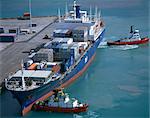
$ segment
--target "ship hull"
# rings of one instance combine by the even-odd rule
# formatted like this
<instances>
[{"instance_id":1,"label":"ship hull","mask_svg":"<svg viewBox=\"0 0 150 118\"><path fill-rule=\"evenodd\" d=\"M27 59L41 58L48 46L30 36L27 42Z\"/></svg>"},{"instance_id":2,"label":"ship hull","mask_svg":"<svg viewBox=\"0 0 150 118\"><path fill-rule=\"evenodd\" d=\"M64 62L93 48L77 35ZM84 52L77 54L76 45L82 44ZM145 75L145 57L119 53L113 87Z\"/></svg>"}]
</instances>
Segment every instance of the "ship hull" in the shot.
<instances>
[{"instance_id":1,"label":"ship hull","mask_svg":"<svg viewBox=\"0 0 150 118\"><path fill-rule=\"evenodd\" d=\"M56 107L48 106L36 105L32 106L34 107L34 110L39 111L44 111L57 112L70 113L75 113L86 112L88 108L88 106L89 105L85 104L81 107L74 107L70 108L64 107Z\"/></svg>"},{"instance_id":2,"label":"ship hull","mask_svg":"<svg viewBox=\"0 0 150 118\"><path fill-rule=\"evenodd\" d=\"M57 88L63 87L67 87L69 85L81 75L83 74L83 73L88 67L90 65L96 54L96 50L101 41L102 41L105 30L105 28L100 35L90 48L87 50L85 54L80 61L74 68L71 72L66 75L62 80L58 80L51 82L36 89L28 91L12 91L10 90L16 99L17 99L21 106L22 115L24 115L30 111L32 107L32 105L36 102L40 100L44 100L46 99L54 93L51 91Z\"/></svg>"},{"instance_id":3,"label":"ship hull","mask_svg":"<svg viewBox=\"0 0 150 118\"><path fill-rule=\"evenodd\" d=\"M130 41L126 42L117 41L113 42L107 42L107 45L111 46L112 45L134 45L147 43L149 40L148 38L143 38L142 40L132 41L128 42Z\"/></svg>"}]
</instances>

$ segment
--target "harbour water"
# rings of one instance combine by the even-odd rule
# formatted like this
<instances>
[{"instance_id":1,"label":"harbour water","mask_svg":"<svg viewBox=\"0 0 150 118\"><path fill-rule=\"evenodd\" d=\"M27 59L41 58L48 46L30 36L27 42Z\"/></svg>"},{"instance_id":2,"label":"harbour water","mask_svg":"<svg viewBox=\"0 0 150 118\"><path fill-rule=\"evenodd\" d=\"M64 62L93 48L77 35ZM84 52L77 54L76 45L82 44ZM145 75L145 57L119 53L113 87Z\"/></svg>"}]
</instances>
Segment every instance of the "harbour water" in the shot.
<instances>
[{"instance_id":1,"label":"harbour water","mask_svg":"<svg viewBox=\"0 0 150 118\"><path fill-rule=\"evenodd\" d=\"M98 48L96 56L90 67L88 69L82 76L65 90L65 91L70 93L70 95L75 97L81 101L89 103L89 109L86 113L74 114L57 113L43 112L38 112L32 111L24 117L30 118L34 117L45 118L148 118L149 116L149 49L150 49L148 44L144 44L136 48L124 50L123 51L124 47L119 48L113 47ZM96 5L101 9L102 15L106 25L106 33L104 39L107 40L115 40L121 37L127 37L128 35L130 26L133 25L137 27L140 31L142 37L146 36L150 37L149 24L148 7L149 0L104 0L77 0L81 5L83 9L89 9L90 5L93 7L93 13L94 11L94 5ZM57 15L57 8L61 7L63 14L65 7L65 2L72 3L72 1L68 0L41 0L32 0L33 11L33 16L38 16ZM18 103L9 92L4 92L0 97L1 109L0 117L5 118L20 117L19 111L20 107ZM28 10L27 1L14 0L11 2L8 0L0 0L2 4L2 12L1 17L15 17L23 14L23 12Z\"/></svg>"}]
</instances>

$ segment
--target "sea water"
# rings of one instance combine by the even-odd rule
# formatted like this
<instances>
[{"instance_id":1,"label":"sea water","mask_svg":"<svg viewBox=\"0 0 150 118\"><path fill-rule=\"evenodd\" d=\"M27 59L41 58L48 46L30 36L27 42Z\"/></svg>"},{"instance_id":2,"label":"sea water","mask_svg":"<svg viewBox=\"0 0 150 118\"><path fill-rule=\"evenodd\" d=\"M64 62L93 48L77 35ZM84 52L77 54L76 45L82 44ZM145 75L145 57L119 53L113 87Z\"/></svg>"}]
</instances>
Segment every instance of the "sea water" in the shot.
<instances>
[{"instance_id":1,"label":"sea water","mask_svg":"<svg viewBox=\"0 0 150 118\"><path fill-rule=\"evenodd\" d=\"M84 102L89 104L89 108L87 112L83 113L75 114L60 113L42 112L31 111L30 113L25 116L25 118L63 118L149 118L149 53L149 44L145 44L143 45L139 45L138 48L128 50L112 49L108 47L102 48L97 49L96 56L92 63L86 72L77 80L66 89L64 90L67 92L73 97L77 98L79 101ZM82 9L88 10L91 4L94 14L94 6L100 7L102 18L105 22L106 27L105 40L116 40L120 38L128 37L129 29L132 24L138 29L139 29L142 37L146 36L150 36L149 27L149 21L148 8L149 0L83 0L77 0L82 7ZM63 15L66 2L70 5L74 0L32 0L32 16L44 16L57 15L57 8L61 7L61 12ZM28 11L28 0L0 0L1 4L1 17L16 17L23 14L24 12ZM4 118L20 117L20 107L18 103L9 92L5 92L0 96L1 108L1 117Z\"/></svg>"}]
</instances>

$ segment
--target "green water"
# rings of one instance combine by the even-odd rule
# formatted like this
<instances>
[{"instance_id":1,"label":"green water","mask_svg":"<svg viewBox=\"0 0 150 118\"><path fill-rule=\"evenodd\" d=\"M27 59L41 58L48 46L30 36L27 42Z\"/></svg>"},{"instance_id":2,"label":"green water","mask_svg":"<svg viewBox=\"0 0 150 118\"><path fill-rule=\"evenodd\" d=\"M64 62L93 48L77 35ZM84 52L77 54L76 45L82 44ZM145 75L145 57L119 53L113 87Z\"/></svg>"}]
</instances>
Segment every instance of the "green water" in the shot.
<instances>
[{"instance_id":1,"label":"green water","mask_svg":"<svg viewBox=\"0 0 150 118\"><path fill-rule=\"evenodd\" d=\"M121 50L117 50L112 48L98 49L97 54L95 59L91 65L85 73L67 89L64 91L69 92L71 96L89 104L89 109L86 113L74 114L55 113L45 112L30 112L26 117L35 117L58 118L148 118L148 90L148 80L149 82L148 73L149 69L148 68L148 45L141 45L139 48L125 51Z\"/></svg>"}]
</instances>

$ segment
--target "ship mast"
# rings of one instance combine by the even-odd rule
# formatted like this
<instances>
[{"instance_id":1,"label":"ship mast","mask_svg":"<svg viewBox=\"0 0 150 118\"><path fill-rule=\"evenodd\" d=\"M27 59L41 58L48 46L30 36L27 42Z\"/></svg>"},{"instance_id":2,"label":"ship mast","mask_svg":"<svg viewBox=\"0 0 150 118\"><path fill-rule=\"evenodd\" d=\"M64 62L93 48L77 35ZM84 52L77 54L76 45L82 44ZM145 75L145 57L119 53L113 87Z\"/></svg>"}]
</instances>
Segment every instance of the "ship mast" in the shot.
<instances>
[{"instance_id":1,"label":"ship mast","mask_svg":"<svg viewBox=\"0 0 150 118\"><path fill-rule=\"evenodd\" d=\"M60 23L61 21L60 9L58 9L58 19Z\"/></svg>"},{"instance_id":2,"label":"ship mast","mask_svg":"<svg viewBox=\"0 0 150 118\"><path fill-rule=\"evenodd\" d=\"M90 4L90 21L92 21L92 9Z\"/></svg>"},{"instance_id":3,"label":"ship mast","mask_svg":"<svg viewBox=\"0 0 150 118\"><path fill-rule=\"evenodd\" d=\"M74 6L73 4L74 10L74 19L76 19L76 0L74 0Z\"/></svg>"},{"instance_id":4,"label":"ship mast","mask_svg":"<svg viewBox=\"0 0 150 118\"><path fill-rule=\"evenodd\" d=\"M98 20L101 20L101 9L98 14Z\"/></svg>"},{"instance_id":5,"label":"ship mast","mask_svg":"<svg viewBox=\"0 0 150 118\"><path fill-rule=\"evenodd\" d=\"M65 11L66 19L68 16L68 8L67 3L66 1L66 6Z\"/></svg>"},{"instance_id":6,"label":"ship mast","mask_svg":"<svg viewBox=\"0 0 150 118\"><path fill-rule=\"evenodd\" d=\"M95 10L95 22L97 19L97 11L98 9L96 5Z\"/></svg>"},{"instance_id":7,"label":"ship mast","mask_svg":"<svg viewBox=\"0 0 150 118\"><path fill-rule=\"evenodd\" d=\"M22 71L22 88L25 89L25 84L24 75L23 71L24 71L23 63L23 59L21 63Z\"/></svg>"}]
</instances>

